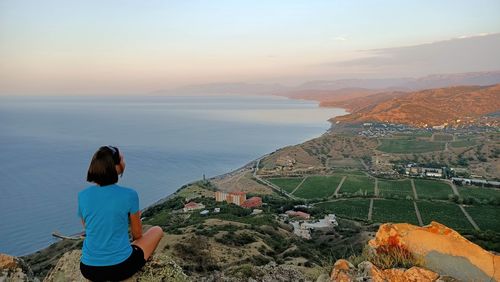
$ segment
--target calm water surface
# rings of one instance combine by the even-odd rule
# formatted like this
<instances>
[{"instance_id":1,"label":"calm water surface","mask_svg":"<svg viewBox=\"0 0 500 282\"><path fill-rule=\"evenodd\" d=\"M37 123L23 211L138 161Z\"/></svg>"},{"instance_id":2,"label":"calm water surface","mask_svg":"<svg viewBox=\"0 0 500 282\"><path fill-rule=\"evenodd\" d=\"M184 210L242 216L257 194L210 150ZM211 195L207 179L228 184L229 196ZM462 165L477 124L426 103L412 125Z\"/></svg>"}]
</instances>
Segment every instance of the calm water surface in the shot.
<instances>
[{"instance_id":1,"label":"calm water surface","mask_svg":"<svg viewBox=\"0 0 500 282\"><path fill-rule=\"evenodd\" d=\"M346 113L342 110L318 108L316 103L276 97L253 96L243 97L170 97L0 97L0 215L0 252L15 255L24 255L45 247L56 240L50 236L54 229L69 235L81 231L81 224L76 215L76 194L88 185L85 181L86 173L91 156L99 146L109 144L118 146L125 154L127 168L119 184L134 188L139 193L141 209L172 193L185 183L201 178L204 173L209 177L233 170L264 154L286 145L296 144L321 134L330 127L327 118Z\"/></svg>"}]
</instances>

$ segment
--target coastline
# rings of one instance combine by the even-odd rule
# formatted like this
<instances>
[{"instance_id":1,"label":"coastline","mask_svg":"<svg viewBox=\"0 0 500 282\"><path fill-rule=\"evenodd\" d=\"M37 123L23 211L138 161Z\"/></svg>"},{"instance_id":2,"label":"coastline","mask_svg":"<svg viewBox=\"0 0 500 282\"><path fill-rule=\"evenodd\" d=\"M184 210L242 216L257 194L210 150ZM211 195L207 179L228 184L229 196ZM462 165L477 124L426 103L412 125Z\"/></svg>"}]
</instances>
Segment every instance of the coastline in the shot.
<instances>
[{"instance_id":1,"label":"coastline","mask_svg":"<svg viewBox=\"0 0 500 282\"><path fill-rule=\"evenodd\" d=\"M276 151L280 150L289 146L294 146L318 137L331 132L335 125L330 118L324 121L329 122L329 126L319 135L313 136L301 141L301 142L280 147L277 148L270 152L264 154L250 161L239 167L221 174L207 178L207 180L216 180L225 178L238 173L244 170L247 170L254 167L255 163L259 160L267 156ZM195 183L201 179L193 179L185 183L170 194L164 196L160 198L156 201L148 205L141 209L142 213L143 212L150 208L160 204L170 199L176 195L180 191L191 184ZM46 246L28 253L18 256L21 257L28 257L40 252L44 251L52 246L61 242L61 240L53 242ZM308 100L309 101L313 101L317 103L317 107L320 107L318 101ZM295 99L288 97L288 99L295 100L305 100L303 99ZM331 107L344 110L346 109L335 107ZM74 233L75 234L80 234L82 231Z\"/></svg>"}]
</instances>

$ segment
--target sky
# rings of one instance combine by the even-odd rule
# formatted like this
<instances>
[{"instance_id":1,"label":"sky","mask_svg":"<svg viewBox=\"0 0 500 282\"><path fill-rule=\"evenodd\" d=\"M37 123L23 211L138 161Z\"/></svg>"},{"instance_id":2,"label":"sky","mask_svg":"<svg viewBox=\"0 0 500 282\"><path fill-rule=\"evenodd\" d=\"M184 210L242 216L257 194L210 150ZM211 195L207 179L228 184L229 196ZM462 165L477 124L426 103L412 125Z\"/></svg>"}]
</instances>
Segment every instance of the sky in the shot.
<instances>
[{"instance_id":1,"label":"sky","mask_svg":"<svg viewBox=\"0 0 500 282\"><path fill-rule=\"evenodd\" d=\"M303 1L284 0L222 1L115 0L55 1L0 0L0 95L63 94L116 94L145 93L161 89L197 84L227 82L278 83L297 85L309 80L326 79L419 76L437 73L500 70L500 0L464 1L460 0L370 1L347 0Z\"/></svg>"}]
</instances>

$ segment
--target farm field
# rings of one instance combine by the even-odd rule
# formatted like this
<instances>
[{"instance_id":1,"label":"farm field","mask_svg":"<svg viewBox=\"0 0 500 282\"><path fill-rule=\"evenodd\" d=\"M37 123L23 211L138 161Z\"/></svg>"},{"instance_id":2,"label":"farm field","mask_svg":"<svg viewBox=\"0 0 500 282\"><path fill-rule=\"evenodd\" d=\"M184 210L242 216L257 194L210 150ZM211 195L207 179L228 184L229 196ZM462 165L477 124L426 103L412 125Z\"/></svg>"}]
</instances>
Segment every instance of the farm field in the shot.
<instances>
[{"instance_id":1,"label":"farm field","mask_svg":"<svg viewBox=\"0 0 500 282\"><path fill-rule=\"evenodd\" d=\"M467 147L476 145L476 141L472 139L473 140L469 140L465 139L464 140L454 141L450 143L452 147L456 148Z\"/></svg>"},{"instance_id":2,"label":"farm field","mask_svg":"<svg viewBox=\"0 0 500 282\"><path fill-rule=\"evenodd\" d=\"M303 179L304 178L298 177L288 177L286 178L272 178L266 179L270 182L276 185L284 190L289 193L292 192Z\"/></svg>"},{"instance_id":3,"label":"farm field","mask_svg":"<svg viewBox=\"0 0 500 282\"><path fill-rule=\"evenodd\" d=\"M347 199L343 200L337 200L332 202L328 202L322 203L315 205L318 207L324 208L330 212L336 214L337 216L355 219L367 220L367 217L369 209L369 199Z\"/></svg>"},{"instance_id":4,"label":"farm field","mask_svg":"<svg viewBox=\"0 0 500 282\"><path fill-rule=\"evenodd\" d=\"M471 186L457 186L460 195L464 198L472 197L475 198L482 200L488 200L492 198L495 198L500 197L500 190L493 189L489 188L483 188Z\"/></svg>"},{"instance_id":5,"label":"farm field","mask_svg":"<svg viewBox=\"0 0 500 282\"><path fill-rule=\"evenodd\" d=\"M434 134L434 141L452 141L453 139L453 135L445 134Z\"/></svg>"},{"instance_id":6,"label":"farm field","mask_svg":"<svg viewBox=\"0 0 500 282\"><path fill-rule=\"evenodd\" d=\"M410 223L415 225L419 225L412 200L392 200L376 199L374 201L372 215L372 221L381 223L390 222L396 223L405 222Z\"/></svg>"},{"instance_id":7,"label":"farm field","mask_svg":"<svg viewBox=\"0 0 500 282\"><path fill-rule=\"evenodd\" d=\"M374 195L374 179L363 175L348 175L342 186L339 193L344 193L351 194L360 193L360 191L362 195Z\"/></svg>"},{"instance_id":8,"label":"farm field","mask_svg":"<svg viewBox=\"0 0 500 282\"><path fill-rule=\"evenodd\" d=\"M379 179L378 183L379 197L387 197L390 195L396 195L401 198L409 197L413 198L413 192L410 180L406 179L407 180L381 180Z\"/></svg>"},{"instance_id":9,"label":"farm field","mask_svg":"<svg viewBox=\"0 0 500 282\"><path fill-rule=\"evenodd\" d=\"M394 139L381 139L381 145L376 149L384 152L393 153L419 153L426 152L439 151L444 150L444 143L438 142L434 142L423 140L416 140Z\"/></svg>"},{"instance_id":10,"label":"farm field","mask_svg":"<svg viewBox=\"0 0 500 282\"><path fill-rule=\"evenodd\" d=\"M447 226L456 230L472 230L473 228L463 213L457 205L452 203L442 202L418 201L417 203L422 219L424 225L428 224L432 221L436 221Z\"/></svg>"},{"instance_id":11,"label":"farm field","mask_svg":"<svg viewBox=\"0 0 500 282\"><path fill-rule=\"evenodd\" d=\"M321 198L330 197L335 191L343 176L341 175L333 175L331 176L309 176L304 182L299 189L295 191L294 196L295 196L307 199Z\"/></svg>"},{"instance_id":12,"label":"farm field","mask_svg":"<svg viewBox=\"0 0 500 282\"><path fill-rule=\"evenodd\" d=\"M466 210L474 220L481 230L492 230L500 233L500 220L497 219L500 214L500 206L479 205L481 206L470 206L465 208Z\"/></svg>"},{"instance_id":13,"label":"farm field","mask_svg":"<svg viewBox=\"0 0 500 282\"><path fill-rule=\"evenodd\" d=\"M450 194L453 194L453 190L452 190L450 185L446 183L439 181L419 179L415 179L414 181L417 193L419 199L430 199L432 198L437 199L441 199L446 200Z\"/></svg>"}]
</instances>

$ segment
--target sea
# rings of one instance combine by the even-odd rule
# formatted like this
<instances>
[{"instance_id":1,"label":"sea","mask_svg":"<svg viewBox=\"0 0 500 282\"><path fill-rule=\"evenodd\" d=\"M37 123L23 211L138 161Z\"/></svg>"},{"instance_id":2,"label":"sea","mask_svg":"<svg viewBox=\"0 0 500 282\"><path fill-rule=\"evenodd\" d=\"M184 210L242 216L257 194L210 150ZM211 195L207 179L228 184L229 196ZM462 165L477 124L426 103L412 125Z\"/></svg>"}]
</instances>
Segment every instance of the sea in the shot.
<instances>
[{"instance_id":1,"label":"sea","mask_svg":"<svg viewBox=\"0 0 500 282\"><path fill-rule=\"evenodd\" d=\"M83 230L77 214L77 193L90 185L86 181L86 173L93 153L102 145L118 146L125 156L126 169L118 184L136 189L139 195L141 209L171 194L185 183L222 174L238 168L259 157L284 146L296 144L320 135L330 128L329 118L347 113L343 109L318 107L316 102L289 99L276 96L138 96L99 96L77 97L48 96L0 97L0 252L18 256L29 254L46 247L57 240L51 235L54 230L66 234L74 234Z\"/></svg>"}]
</instances>

